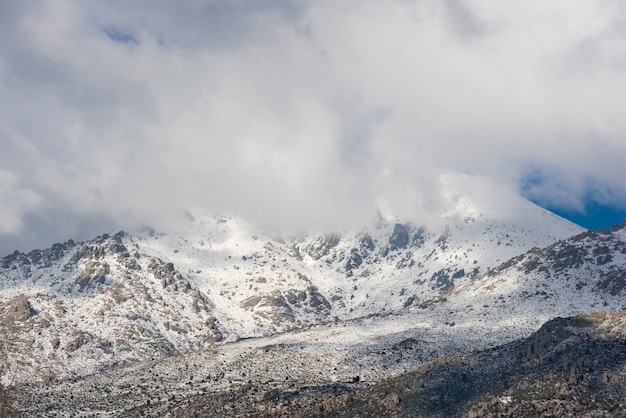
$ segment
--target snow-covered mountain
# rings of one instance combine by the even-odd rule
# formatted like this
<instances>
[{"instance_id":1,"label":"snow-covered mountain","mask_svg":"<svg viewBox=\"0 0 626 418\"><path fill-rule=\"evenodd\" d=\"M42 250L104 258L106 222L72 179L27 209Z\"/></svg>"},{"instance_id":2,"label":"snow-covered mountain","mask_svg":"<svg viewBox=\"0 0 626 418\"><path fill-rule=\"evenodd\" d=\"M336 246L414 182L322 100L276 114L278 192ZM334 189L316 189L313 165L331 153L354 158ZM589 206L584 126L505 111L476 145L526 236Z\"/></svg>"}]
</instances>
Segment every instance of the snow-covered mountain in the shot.
<instances>
[{"instance_id":1,"label":"snow-covered mountain","mask_svg":"<svg viewBox=\"0 0 626 418\"><path fill-rule=\"evenodd\" d=\"M358 230L275 238L240 218L215 215L201 211L185 212L184 234L164 234L151 230L132 235L121 232L106 234L82 244L69 241L46 250L11 254L0 261L3 332L15 351L29 357L20 368L35 379L89 373L124 362L193 351L244 338L267 336L319 324L403 311L427 302L453 286L462 285L517 255L581 232L581 228L540 208L518 196L501 196L504 204L483 199L480 193L472 192L471 176L446 177L441 214L427 225L379 216ZM33 355L19 347L32 347Z\"/></svg>"},{"instance_id":2,"label":"snow-covered mountain","mask_svg":"<svg viewBox=\"0 0 626 418\"><path fill-rule=\"evenodd\" d=\"M219 414L233 416L227 399L255 399L273 392L291 396L303 389L348 391L395 376L444 356L486 349L527 337L552 318L623 309L626 292L626 228L603 232L586 231L518 197L502 196L504 204L481 199L464 177L451 179L439 217L422 224L380 214L359 229L276 238L242 218L216 215L198 210L185 212L186 224L177 235L148 230L132 234L117 231L80 244L70 241L43 251L17 252L0 259L0 329L8 362L4 378L16 382L39 382L17 391L24 416L81 411L85 416L97 414L161 416L171 410L189 411L206 400L207 393L225 403Z\"/></svg>"},{"instance_id":3,"label":"snow-covered mountain","mask_svg":"<svg viewBox=\"0 0 626 418\"><path fill-rule=\"evenodd\" d=\"M151 359L82 378L31 386L23 392L24 416L38 416L45 412L61 413L69 408L91 414L162 416L173 409L189 415L196 407L212 416L229 416L244 407L256 412L268 397L278 399L277 408L290 407L289 399L296 397L313 402L325 393L338 400L345 399L338 395L390 378L405 379L407 370L429 379L410 389L426 392L437 384L437 375L429 377L428 369L445 365L445 373L456 373L460 366L469 367L470 375L489 376L489 387L499 387L513 375L499 375L497 369L533 368L536 360L575 345L581 347L569 361L545 360L546 376L565 375L568 379L584 377L592 364L595 381L616 379L622 372L607 369L592 356L598 341L575 328L586 323L553 318L603 310L612 313L620 311L624 304L626 277L626 229L602 233L588 231L542 248L534 248L463 284L450 288L436 298L394 313L316 325L267 337L233 341L183 356ZM623 347L624 311L619 315L593 314L592 318L607 318L610 323L605 337L614 341L614 347ZM607 391L622 400L623 390L614 391L604 381L601 386L584 386L585 390ZM527 386L521 382L514 395L527 393ZM466 364L460 360L480 356L480 361ZM542 399L552 396L549 392L532 395ZM577 338L565 345L559 343L573 335ZM513 359L506 357L510 347L515 347ZM427 367L416 367L447 356ZM406 395L407 385L395 387ZM491 349L512 342L507 348ZM505 391L499 396L508 398L511 394ZM570 388L557 380L554 385ZM486 393L487 400L496 395Z\"/></svg>"}]
</instances>

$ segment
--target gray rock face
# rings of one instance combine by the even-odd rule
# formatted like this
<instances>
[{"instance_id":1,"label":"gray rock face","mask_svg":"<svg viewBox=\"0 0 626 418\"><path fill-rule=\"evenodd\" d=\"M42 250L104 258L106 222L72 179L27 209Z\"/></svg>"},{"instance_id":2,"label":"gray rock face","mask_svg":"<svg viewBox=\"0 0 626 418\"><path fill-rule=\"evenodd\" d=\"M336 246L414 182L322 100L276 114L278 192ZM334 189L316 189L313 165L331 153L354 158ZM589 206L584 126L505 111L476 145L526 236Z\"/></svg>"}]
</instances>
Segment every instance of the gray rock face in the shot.
<instances>
[{"instance_id":1,"label":"gray rock face","mask_svg":"<svg viewBox=\"0 0 626 418\"><path fill-rule=\"evenodd\" d=\"M597 284L597 288L602 291L607 291L610 295L615 296L619 294L623 291L626 286L626 270L617 268L611 268L602 274L600 279Z\"/></svg>"},{"instance_id":2,"label":"gray rock face","mask_svg":"<svg viewBox=\"0 0 626 418\"><path fill-rule=\"evenodd\" d=\"M27 269L31 266L47 268L62 259L66 253L74 248L76 244L72 239L64 243L56 243L51 248L43 250L35 250L31 251L27 254L22 253L17 250L13 253L0 259L0 268L8 269L9 268L16 269L20 267Z\"/></svg>"},{"instance_id":3,"label":"gray rock face","mask_svg":"<svg viewBox=\"0 0 626 418\"><path fill-rule=\"evenodd\" d=\"M394 251L407 248L409 241L409 233L410 231L408 226L397 223L394 227L392 234L389 239L389 250Z\"/></svg>"},{"instance_id":4,"label":"gray rock face","mask_svg":"<svg viewBox=\"0 0 626 418\"><path fill-rule=\"evenodd\" d=\"M396 269L400 269L409 268L415 265L415 261L412 254L410 252L406 254L396 263Z\"/></svg>"},{"instance_id":5,"label":"gray rock face","mask_svg":"<svg viewBox=\"0 0 626 418\"><path fill-rule=\"evenodd\" d=\"M154 275L154 277L160 280L164 289L168 288L173 291L181 290L187 292L191 289L191 285L187 280L183 278L182 274L175 269L174 265L170 262L166 263L160 260L153 259L148 266L148 270Z\"/></svg>"},{"instance_id":6,"label":"gray rock face","mask_svg":"<svg viewBox=\"0 0 626 418\"><path fill-rule=\"evenodd\" d=\"M415 233L413 236L412 241L412 245L416 247L421 247L424 243L426 239L425 233L425 229L424 227L420 227Z\"/></svg>"},{"instance_id":7,"label":"gray rock face","mask_svg":"<svg viewBox=\"0 0 626 418\"><path fill-rule=\"evenodd\" d=\"M372 251L374 250L375 246L374 242L371 236L367 233L365 233L359 238L359 242L361 250Z\"/></svg>"},{"instance_id":8,"label":"gray rock face","mask_svg":"<svg viewBox=\"0 0 626 418\"><path fill-rule=\"evenodd\" d=\"M620 239L618 235L608 232L601 233L592 231L588 231L566 240L560 241L543 249L534 249L527 253L514 258L496 268L488 274L494 275L509 268L516 263L520 264L519 268L527 274L534 272L541 272L547 274L553 274L566 275L573 271L584 269L591 271L584 281L577 284L578 289L589 284L593 284L599 294L607 293L613 296L620 294L626 287L626 269L616 258L626 253L626 243Z\"/></svg>"},{"instance_id":9,"label":"gray rock face","mask_svg":"<svg viewBox=\"0 0 626 418\"><path fill-rule=\"evenodd\" d=\"M363 258L360 253L358 249L354 248L353 248L347 261L345 267L346 270L350 271L354 269L359 267L363 262Z\"/></svg>"},{"instance_id":10,"label":"gray rock face","mask_svg":"<svg viewBox=\"0 0 626 418\"><path fill-rule=\"evenodd\" d=\"M433 289L437 288L444 291L450 288L454 285L449 269L442 269L442 270L435 272L432 276L431 280Z\"/></svg>"}]
</instances>

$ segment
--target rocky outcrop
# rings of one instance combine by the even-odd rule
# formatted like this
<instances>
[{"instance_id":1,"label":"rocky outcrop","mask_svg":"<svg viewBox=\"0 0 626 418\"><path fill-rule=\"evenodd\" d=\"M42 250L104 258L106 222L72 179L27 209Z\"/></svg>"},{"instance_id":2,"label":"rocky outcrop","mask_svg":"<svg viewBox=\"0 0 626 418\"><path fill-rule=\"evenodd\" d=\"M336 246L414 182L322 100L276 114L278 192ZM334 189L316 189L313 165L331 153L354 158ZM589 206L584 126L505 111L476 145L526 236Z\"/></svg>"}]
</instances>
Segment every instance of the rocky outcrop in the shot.
<instances>
[{"instance_id":1,"label":"rocky outcrop","mask_svg":"<svg viewBox=\"0 0 626 418\"><path fill-rule=\"evenodd\" d=\"M182 291L186 293L191 290L191 285L188 280L184 279L183 275L175 269L174 264L170 262L166 262L156 259L152 259L148 266L148 271L154 275L154 277L161 281L162 287L175 292Z\"/></svg>"},{"instance_id":2,"label":"rocky outcrop","mask_svg":"<svg viewBox=\"0 0 626 418\"><path fill-rule=\"evenodd\" d=\"M108 262L91 260L85 263L83 268L75 280L75 283L78 287L78 291L82 292L87 288L92 288L105 283L107 276L110 272L110 268Z\"/></svg>"},{"instance_id":3,"label":"rocky outcrop","mask_svg":"<svg viewBox=\"0 0 626 418\"><path fill-rule=\"evenodd\" d=\"M375 248L375 244L372 238L368 233L363 233L359 238L358 243L359 241L359 246L362 251L366 251L370 252L374 250Z\"/></svg>"},{"instance_id":4,"label":"rocky outcrop","mask_svg":"<svg viewBox=\"0 0 626 418\"><path fill-rule=\"evenodd\" d=\"M455 270L454 268L449 268L445 269L442 269L434 273L431 278L431 289L438 289L442 291L446 291L455 285L455 281L464 278L466 274L464 269Z\"/></svg>"},{"instance_id":5,"label":"rocky outcrop","mask_svg":"<svg viewBox=\"0 0 626 418\"><path fill-rule=\"evenodd\" d=\"M276 325L281 325L285 323L294 323L304 317L310 315L317 321L327 318L330 312L331 306L327 299L314 286L310 286L305 289L290 289L283 292L276 290L270 293L249 297L241 303L242 307L267 320Z\"/></svg>"},{"instance_id":6,"label":"rocky outcrop","mask_svg":"<svg viewBox=\"0 0 626 418\"><path fill-rule=\"evenodd\" d=\"M56 262L62 259L68 251L74 248L76 244L72 239L64 243L59 243L53 244L51 248L44 250L34 250L26 254L16 251L12 254L5 257L0 261L0 268L9 268L10 264L17 263L23 265L30 264L43 267L51 267Z\"/></svg>"},{"instance_id":7,"label":"rocky outcrop","mask_svg":"<svg viewBox=\"0 0 626 418\"><path fill-rule=\"evenodd\" d=\"M350 252L350 257L349 255L347 262L346 260L345 268L347 271L351 271L361 266L363 262L363 257L360 252L359 249L353 248Z\"/></svg>"},{"instance_id":8,"label":"rocky outcrop","mask_svg":"<svg viewBox=\"0 0 626 418\"><path fill-rule=\"evenodd\" d=\"M397 223L394 226L393 231L389 239L389 251L395 251L407 248L409 241L409 234L410 230L409 226Z\"/></svg>"},{"instance_id":9,"label":"rocky outcrop","mask_svg":"<svg viewBox=\"0 0 626 418\"><path fill-rule=\"evenodd\" d=\"M340 240L340 235L329 233L319 237L305 247L304 251L312 258L315 260L318 260L323 257L329 254L330 250L338 244Z\"/></svg>"},{"instance_id":10,"label":"rocky outcrop","mask_svg":"<svg viewBox=\"0 0 626 418\"><path fill-rule=\"evenodd\" d=\"M21 294L9 300L0 308L1 316L1 323L8 327L13 328L16 322L22 323L33 317L36 313L29 302L25 295Z\"/></svg>"}]
</instances>

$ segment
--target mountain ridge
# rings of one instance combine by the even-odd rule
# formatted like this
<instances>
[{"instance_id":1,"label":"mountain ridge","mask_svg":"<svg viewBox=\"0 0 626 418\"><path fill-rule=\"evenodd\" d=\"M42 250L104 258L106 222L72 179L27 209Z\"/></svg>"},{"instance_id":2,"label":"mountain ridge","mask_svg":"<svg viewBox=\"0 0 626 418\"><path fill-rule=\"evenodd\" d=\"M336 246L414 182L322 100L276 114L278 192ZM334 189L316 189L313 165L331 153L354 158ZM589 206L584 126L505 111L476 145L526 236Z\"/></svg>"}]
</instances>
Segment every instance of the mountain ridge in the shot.
<instances>
[{"instance_id":1,"label":"mountain ridge","mask_svg":"<svg viewBox=\"0 0 626 418\"><path fill-rule=\"evenodd\" d=\"M626 294L626 230L619 228L604 232L586 231L527 202L515 213L480 212L470 200L456 197L452 200L455 210L444 213L437 227L379 217L357 230L280 238L269 236L240 218L189 211L187 233L175 235L148 230L133 235L119 231L84 242L71 241L24 254L17 251L0 260L2 337L8 343L10 376L19 384L33 385L29 397L51 411L58 411L70 395L85 414L133 415L135 411L152 411L157 415L191 405L198 392L238 396L242 387L282 391L317 390L312 387L351 392L400 375L438 359L521 341L557 317L567 317L604 310L612 314L624 308L623 298ZM95 389L124 402L108 403L92 393ZM44 411L29 403L25 410ZM156 378L159 384L145 384Z\"/></svg>"},{"instance_id":2,"label":"mountain ridge","mask_svg":"<svg viewBox=\"0 0 626 418\"><path fill-rule=\"evenodd\" d=\"M528 203L533 210L524 222L488 216L479 212L465 199L459 207L459 198L454 198L455 216L443 217L444 225L439 231L380 218L368 226L345 234L329 233L280 241L264 235L239 218L187 213L190 235L174 236L149 230L137 235L120 232L102 235L83 244L72 241L24 254L16 251L0 260L5 331L20 345L30 341L40 354L29 371L33 376L68 375L91 373L122 362L133 361L155 355L172 355L211 347L215 344L246 338L268 336L314 325L403 310L436 296L443 290L488 270L489 266L518 253L521 249L550 242L580 229ZM552 221L548 228L533 234L529 225Z\"/></svg>"}]
</instances>

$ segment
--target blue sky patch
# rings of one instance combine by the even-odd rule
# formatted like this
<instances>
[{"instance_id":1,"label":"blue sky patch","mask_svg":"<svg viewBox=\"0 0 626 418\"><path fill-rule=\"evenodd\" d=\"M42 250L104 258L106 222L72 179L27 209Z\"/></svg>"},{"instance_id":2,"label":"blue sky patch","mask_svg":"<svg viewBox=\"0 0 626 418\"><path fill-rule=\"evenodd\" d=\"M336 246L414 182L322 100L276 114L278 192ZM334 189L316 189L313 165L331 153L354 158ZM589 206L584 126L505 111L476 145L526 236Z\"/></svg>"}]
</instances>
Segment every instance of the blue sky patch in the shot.
<instances>
[{"instance_id":1,"label":"blue sky patch","mask_svg":"<svg viewBox=\"0 0 626 418\"><path fill-rule=\"evenodd\" d=\"M620 208L599 203L593 200L589 200L585 202L585 209L584 213L572 212L561 209L552 209L548 207L545 208L577 224L589 229L596 230L603 228L609 230L613 224L619 225L626 217L626 210Z\"/></svg>"},{"instance_id":2,"label":"blue sky patch","mask_svg":"<svg viewBox=\"0 0 626 418\"><path fill-rule=\"evenodd\" d=\"M108 38L117 43L132 44L136 45L140 42L133 36L127 33L123 32L116 28L112 27L106 27L101 30Z\"/></svg>"},{"instance_id":3,"label":"blue sky patch","mask_svg":"<svg viewBox=\"0 0 626 418\"><path fill-rule=\"evenodd\" d=\"M594 186L594 182L590 181L582 197L582 207L574 208L553 199L552 202L536 191L545 187L551 190L568 192L566 186L559 184L558 180L564 174L555 172L548 172L544 169L534 167L527 172L520 187L522 195L538 205L560 216L588 229L597 230L601 228L610 229L612 225L620 224L626 217L626 208L612 201L618 201L612 193L599 193L599 185ZM598 196L605 196L599 200Z\"/></svg>"}]
</instances>

